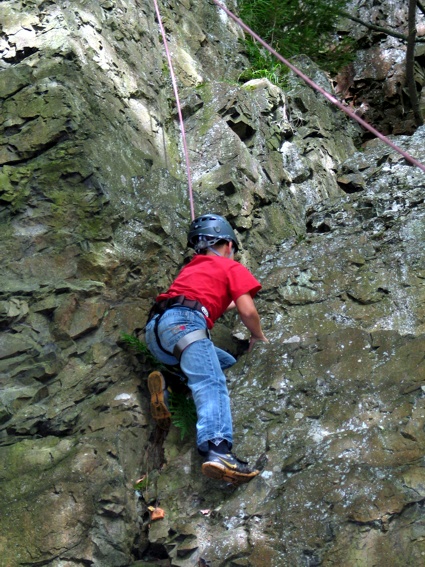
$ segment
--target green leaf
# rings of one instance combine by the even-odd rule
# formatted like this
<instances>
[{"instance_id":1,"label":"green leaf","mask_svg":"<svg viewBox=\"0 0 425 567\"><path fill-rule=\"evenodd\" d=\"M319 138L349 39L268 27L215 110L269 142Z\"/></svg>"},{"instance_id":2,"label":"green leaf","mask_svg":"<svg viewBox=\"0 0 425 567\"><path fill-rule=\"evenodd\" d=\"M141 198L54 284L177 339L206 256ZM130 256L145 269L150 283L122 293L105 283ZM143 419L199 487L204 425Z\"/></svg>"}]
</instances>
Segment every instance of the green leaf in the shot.
<instances>
[{"instance_id":1,"label":"green leaf","mask_svg":"<svg viewBox=\"0 0 425 567\"><path fill-rule=\"evenodd\" d=\"M121 335L121 342L132 352L139 355L142 355L145 361L149 363L156 368L162 368L163 366L150 352L146 344L141 341L133 335L122 332Z\"/></svg>"},{"instance_id":2,"label":"green leaf","mask_svg":"<svg viewBox=\"0 0 425 567\"><path fill-rule=\"evenodd\" d=\"M182 441L190 432L191 434L197 421L196 407L192 398L183 393L170 392L168 402L171 415L171 420L174 426L180 429Z\"/></svg>"}]
</instances>

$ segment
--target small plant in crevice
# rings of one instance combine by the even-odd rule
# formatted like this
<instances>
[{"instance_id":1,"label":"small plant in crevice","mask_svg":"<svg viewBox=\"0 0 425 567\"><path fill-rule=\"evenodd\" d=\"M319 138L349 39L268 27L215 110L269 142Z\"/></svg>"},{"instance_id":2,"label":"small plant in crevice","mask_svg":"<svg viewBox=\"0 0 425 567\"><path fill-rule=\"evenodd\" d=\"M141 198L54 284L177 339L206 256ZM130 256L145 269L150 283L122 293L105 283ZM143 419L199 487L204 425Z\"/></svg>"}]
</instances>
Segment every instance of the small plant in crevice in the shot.
<instances>
[{"instance_id":1,"label":"small plant in crevice","mask_svg":"<svg viewBox=\"0 0 425 567\"><path fill-rule=\"evenodd\" d=\"M134 487L135 490L140 493L140 497L142 494L147 488L149 479L148 474L145 474L139 479L135 482Z\"/></svg>"},{"instance_id":2,"label":"small plant in crevice","mask_svg":"<svg viewBox=\"0 0 425 567\"><path fill-rule=\"evenodd\" d=\"M163 368L163 366L151 353L148 348L146 344L141 341L136 337L134 335L122 332L120 339L123 344L132 352L135 354L140 355L144 358L144 362L151 364L155 368Z\"/></svg>"},{"instance_id":3,"label":"small plant in crevice","mask_svg":"<svg viewBox=\"0 0 425 567\"><path fill-rule=\"evenodd\" d=\"M193 430L197 420L196 408L193 399L187 386L182 386L188 392L181 392L169 391L168 403L171 416L171 423L180 430L182 440ZM166 380L172 378L181 380L180 376L170 369L168 369L155 358L150 352L146 344L132 334L125 333L121 333L121 341L132 353L142 356L145 362L154 368L162 371Z\"/></svg>"},{"instance_id":4,"label":"small plant in crevice","mask_svg":"<svg viewBox=\"0 0 425 567\"><path fill-rule=\"evenodd\" d=\"M197 417L196 408L192 397L188 396L184 393L170 392L169 395L168 402L171 415L171 423L180 430L182 440L193 431L197 421Z\"/></svg>"},{"instance_id":5,"label":"small plant in crevice","mask_svg":"<svg viewBox=\"0 0 425 567\"><path fill-rule=\"evenodd\" d=\"M147 511L149 512L149 518L150 522L162 519L165 517L165 513L163 509L158 506L159 502L157 496L154 497L151 504L147 501L147 494L148 490L149 480L150 480L148 472L135 482L133 487L137 496L145 502ZM156 488L155 475L157 481L157 476L155 472L150 476L154 477L155 492L157 492Z\"/></svg>"},{"instance_id":6,"label":"small plant in crevice","mask_svg":"<svg viewBox=\"0 0 425 567\"><path fill-rule=\"evenodd\" d=\"M282 88L285 86L285 78L288 74L289 70L285 65L278 63L275 57L250 37L242 41L245 51L250 62L250 66L241 73L238 78L238 82L246 82L253 79L266 78L272 83Z\"/></svg>"}]
</instances>

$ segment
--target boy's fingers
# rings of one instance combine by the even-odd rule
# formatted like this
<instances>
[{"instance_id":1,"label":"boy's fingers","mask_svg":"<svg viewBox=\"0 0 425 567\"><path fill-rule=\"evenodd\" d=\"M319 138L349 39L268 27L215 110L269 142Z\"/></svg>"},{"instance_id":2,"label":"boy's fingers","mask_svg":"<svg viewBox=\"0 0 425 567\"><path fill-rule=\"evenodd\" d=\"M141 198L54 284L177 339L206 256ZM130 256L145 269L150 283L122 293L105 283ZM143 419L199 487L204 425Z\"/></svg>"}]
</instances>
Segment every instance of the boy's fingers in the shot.
<instances>
[{"instance_id":1,"label":"boy's fingers","mask_svg":"<svg viewBox=\"0 0 425 567\"><path fill-rule=\"evenodd\" d=\"M256 343L259 342L269 343L269 341L264 337L263 339L255 338L251 338L250 341L249 345L248 352L251 352Z\"/></svg>"}]
</instances>

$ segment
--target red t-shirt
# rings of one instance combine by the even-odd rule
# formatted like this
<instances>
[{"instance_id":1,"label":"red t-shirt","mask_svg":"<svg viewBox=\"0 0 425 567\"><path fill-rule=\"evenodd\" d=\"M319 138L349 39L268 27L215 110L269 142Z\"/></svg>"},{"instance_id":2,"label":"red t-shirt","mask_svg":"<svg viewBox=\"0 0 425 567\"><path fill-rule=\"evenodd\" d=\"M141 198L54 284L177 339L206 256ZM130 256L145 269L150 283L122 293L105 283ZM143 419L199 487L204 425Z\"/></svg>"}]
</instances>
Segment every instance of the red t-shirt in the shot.
<instances>
[{"instance_id":1,"label":"red t-shirt","mask_svg":"<svg viewBox=\"0 0 425 567\"><path fill-rule=\"evenodd\" d=\"M231 302L236 300L242 295L249 292L252 298L261 289L261 285L246 267L232 259L219 256L201 255L195 255L193 259L182 269L166 293L160 294L156 299L160 301L174 296L183 295L188 299L199 301L209 311L209 317L206 317L208 329L212 328L215 322L225 311Z\"/></svg>"}]
</instances>

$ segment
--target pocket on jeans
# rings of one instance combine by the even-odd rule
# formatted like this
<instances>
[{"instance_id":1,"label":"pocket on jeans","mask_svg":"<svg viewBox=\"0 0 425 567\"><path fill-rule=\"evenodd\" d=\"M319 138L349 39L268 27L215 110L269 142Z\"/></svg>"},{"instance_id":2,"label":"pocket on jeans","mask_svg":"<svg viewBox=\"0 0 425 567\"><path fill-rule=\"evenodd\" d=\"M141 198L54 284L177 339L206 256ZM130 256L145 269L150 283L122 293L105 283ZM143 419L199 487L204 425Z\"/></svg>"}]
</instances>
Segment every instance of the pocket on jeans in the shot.
<instances>
[{"instance_id":1,"label":"pocket on jeans","mask_svg":"<svg viewBox=\"0 0 425 567\"><path fill-rule=\"evenodd\" d=\"M159 337L162 345L167 349L172 350L175 344L189 332L196 329L192 329L192 325L180 324L176 325L168 326L163 329L159 328Z\"/></svg>"}]
</instances>

